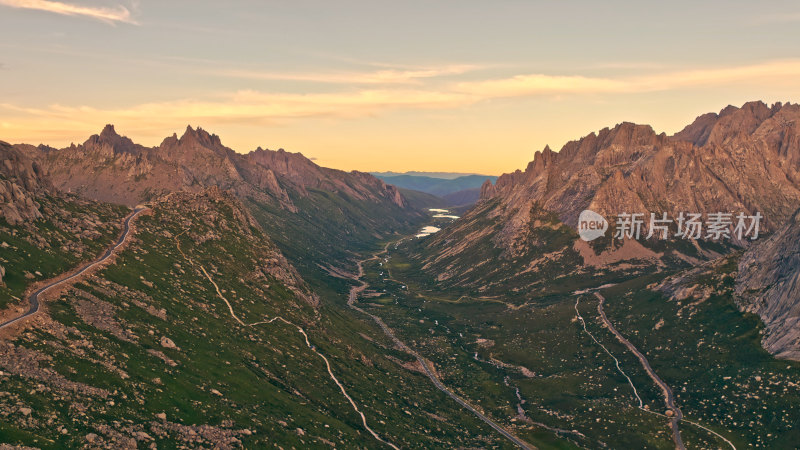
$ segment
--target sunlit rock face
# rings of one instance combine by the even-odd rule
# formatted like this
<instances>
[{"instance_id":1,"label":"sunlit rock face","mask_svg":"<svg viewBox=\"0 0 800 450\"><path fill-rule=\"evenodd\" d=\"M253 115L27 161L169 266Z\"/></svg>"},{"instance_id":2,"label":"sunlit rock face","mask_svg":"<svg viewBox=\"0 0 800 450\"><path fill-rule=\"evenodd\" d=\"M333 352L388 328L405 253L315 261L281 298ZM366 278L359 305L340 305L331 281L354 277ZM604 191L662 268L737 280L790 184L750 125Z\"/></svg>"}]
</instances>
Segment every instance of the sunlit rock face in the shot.
<instances>
[{"instance_id":1,"label":"sunlit rock face","mask_svg":"<svg viewBox=\"0 0 800 450\"><path fill-rule=\"evenodd\" d=\"M739 263L736 285L736 295L740 305L745 310L758 314L766 325L766 334L763 340L764 347L777 357L800 360L800 209L785 225L769 238L752 247L744 254Z\"/></svg>"},{"instance_id":2,"label":"sunlit rock face","mask_svg":"<svg viewBox=\"0 0 800 450\"><path fill-rule=\"evenodd\" d=\"M79 194L87 198L132 206L167 192L186 191L198 192L206 187L214 186L235 192L241 196L276 202L284 209L295 212L296 207L290 198L289 191L297 192L299 196L306 196L309 189L319 189L344 195L361 201L384 202L401 207L407 206L404 198L396 188L366 173L348 172L320 167L301 154L282 150L273 151L259 148L247 154L240 154L222 144L220 137L202 129L188 126L181 138L175 134L167 138L157 147L144 147L117 133L113 125L107 125L100 134L93 135L82 144L60 149L42 149L32 153L50 174L55 186L62 190Z\"/></svg>"},{"instance_id":3,"label":"sunlit rock face","mask_svg":"<svg viewBox=\"0 0 800 450\"><path fill-rule=\"evenodd\" d=\"M650 126L623 123L568 143L557 154L548 148L536 153L526 170L502 175L493 186L486 184L482 187L482 199L498 199L498 214L509 214L505 236L512 239L528 226L527 205L535 201L546 210L555 212L564 223L574 226L581 211L589 209L610 218L622 212L631 213L667 212L674 218L681 210L700 213L725 212L761 213L765 218L763 224L764 230L776 230L791 216L800 204L800 136L797 125L800 114L800 105L779 103L769 106L761 102L750 102L739 108L730 106L717 113L704 114L676 135L656 134Z\"/></svg>"}]
</instances>

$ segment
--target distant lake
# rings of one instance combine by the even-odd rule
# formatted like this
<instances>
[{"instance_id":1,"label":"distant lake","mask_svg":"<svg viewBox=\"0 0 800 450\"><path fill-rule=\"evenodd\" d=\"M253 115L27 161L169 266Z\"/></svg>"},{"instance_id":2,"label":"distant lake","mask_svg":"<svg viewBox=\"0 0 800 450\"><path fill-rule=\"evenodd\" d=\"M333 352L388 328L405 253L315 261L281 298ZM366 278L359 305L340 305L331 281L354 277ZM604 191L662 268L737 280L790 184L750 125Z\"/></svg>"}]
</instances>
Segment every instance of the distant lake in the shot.
<instances>
[{"instance_id":1,"label":"distant lake","mask_svg":"<svg viewBox=\"0 0 800 450\"><path fill-rule=\"evenodd\" d=\"M422 228L422 229L419 233L414 236L419 237L424 237L437 232L440 231L440 228L433 226L426 226Z\"/></svg>"},{"instance_id":2,"label":"distant lake","mask_svg":"<svg viewBox=\"0 0 800 450\"><path fill-rule=\"evenodd\" d=\"M452 215L448 209L432 208L428 208L429 212L433 213L431 218L438 219L447 219L456 220L460 216ZM440 228L432 225L429 225L422 228L415 236L419 238L428 236L441 230Z\"/></svg>"}]
</instances>

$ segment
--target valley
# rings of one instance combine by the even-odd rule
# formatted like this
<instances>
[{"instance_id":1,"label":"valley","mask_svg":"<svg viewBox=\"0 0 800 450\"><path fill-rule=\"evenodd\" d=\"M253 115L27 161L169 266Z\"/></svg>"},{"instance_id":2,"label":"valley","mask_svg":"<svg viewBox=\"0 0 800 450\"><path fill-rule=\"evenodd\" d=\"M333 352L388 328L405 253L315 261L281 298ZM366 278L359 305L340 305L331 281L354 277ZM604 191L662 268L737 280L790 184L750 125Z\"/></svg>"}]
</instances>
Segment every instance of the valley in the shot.
<instances>
[{"instance_id":1,"label":"valley","mask_svg":"<svg viewBox=\"0 0 800 450\"><path fill-rule=\"evenodd\" d=\"M573 223L578 206L600 209L617 226L609 207L663 204L659 161L667 155L721 151L724 161L763 145L786 161L794 159L795 137L775 128L776 119L798 113L795 105L749 105L717 115L717 125L726 132L731 123L760 123L751 134L739 132L700 144L677 140L693 131L667 138L645 127L622 124L565 146L564 153L539 152L527 169L484 182L476 205L447 207L434 197L396 188L366 174L325 169L299 154L261 149L242 155L222 145L219 136L191 127L154 148L138 146L109 126L80 145L62 149L2 144L4 212L0 225L3 319L0 332L0 442L40 448L89 447L114 448L202 447L389 448L788 448L798 440L800 392L794 322L796 265L777 250L797 243L797 213L789 214L797 186L790 168L782 164L784 196L774 205L755 191L694 200L704 207L764 208L766 239L756 242L674 239L582 239ZM737 185L745 175L726 168L718 178L713 161L681 168L703 182ZM636 185L652 176L653 192ZM745 149L729 153L720 141ZM761 177L760 167L746 177Z\"/></svg>"}]
</instances>

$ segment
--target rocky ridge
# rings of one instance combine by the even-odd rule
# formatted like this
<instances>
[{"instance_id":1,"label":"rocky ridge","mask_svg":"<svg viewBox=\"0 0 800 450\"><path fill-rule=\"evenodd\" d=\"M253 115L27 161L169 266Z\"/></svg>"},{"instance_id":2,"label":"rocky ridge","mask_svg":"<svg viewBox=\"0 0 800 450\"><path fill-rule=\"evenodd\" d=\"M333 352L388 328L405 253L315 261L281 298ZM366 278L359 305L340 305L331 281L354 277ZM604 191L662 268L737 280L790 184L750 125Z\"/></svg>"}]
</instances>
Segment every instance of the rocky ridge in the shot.
<instances>
[{"instance_id":1,"label":"rocky ridge","mask_svg":"<svg viewBox=\"0 0 800 450\"><path fill-rule=\"evenodd\" d=\"M769 106L761 102L750 102L739 108L729 106L717 114L712 113L701 116L683 130L673 136L658 134L649 126L623 123L568 143L557 153L548 147L537 153L526 169L501 176L493 187L484 185L481 199L499 198L497 214L505 216L508 224L500 240L503 245L509 245L527 225L531 204L537 203L547 210L556 212L565 224L574 226L581 211L589 208L611 219L621 212L634 213L666 212L675 218L679 212L731 212L760 213L764 215L763 229L775 230L789 218L800 203L800 136L797 125L800 114L800 105L779 103Z\"/></svg>"},{"instance_id":2,"label":"rocky ridge","mask_svg":"<svg viewBox=\"0 0 800 450\"><path fill-rule=\"evenodd\" d=\"M251 198L264 202L271 201L292 212L298 211L289 193L295 193L300 197L306 196L309 189L320 189L343 194L356 199L374 202L388 202L400 207L405 207L405 200L397 189L365 173L340 171L320 167L299 153L258 149L247 154L240 154L222 144L220 137L202 129L188 126L182 136L173 135L164 139L158 147L144 147L117 133L113 125L107 125L100 134L92 136L82 144L61 149L39 148L38 157L41 164L49 173L56 187L67 192L75 192L88 198L131 206L166 193L184 190L197 192L206 187L213 186L236 192L240 197Z\"/></svg>"}]
</instances>

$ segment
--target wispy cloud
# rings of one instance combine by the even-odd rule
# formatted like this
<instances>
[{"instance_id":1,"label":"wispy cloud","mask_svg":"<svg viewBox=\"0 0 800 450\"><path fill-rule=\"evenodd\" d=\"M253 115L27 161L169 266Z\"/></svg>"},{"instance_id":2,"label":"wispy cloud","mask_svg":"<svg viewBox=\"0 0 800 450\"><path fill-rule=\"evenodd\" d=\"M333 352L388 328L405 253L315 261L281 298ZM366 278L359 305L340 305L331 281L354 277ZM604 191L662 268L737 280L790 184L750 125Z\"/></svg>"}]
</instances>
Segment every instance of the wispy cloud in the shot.
<instances>
[{"instance_id":1,"label":"wispy cloud","mask_svg":"<svg viewBox=\"0 0 800 450\"><path fill-rule=\"evenodd\" d=\"M523 74L504 78L456 83L454 87L456 92L481 98L533 96L542 95L629 93L640 93L709 86L720 86L756 82L760 84L769 83L795 83L800 74L800 60L779 60L765 62L751 65L662 71L641 75L621 77L595 77L572 75Z\"/></svg>"},{"instance_id":2,"label":"wispy cloud","mask_svg":"<svg viewBox=\"0 0 800 450\"><path fill-rule=\"evenodd\" d=\"M739 83L758 82L759 84L789 82L795 85L800 73L800 60L790 59L771 61L748 65L708 68L691 69L658 73L640 77L631 78L628 83L631 90L641 91L668 90L672 89L721 85L729 85Z\"/></svg>"},{"instance_id":3,"label":"wispy cloud","mask_svg":"<svg viewBox=\"0 0 800 450\"><path fill-rule=\"evenodd\" d=\"M351 72L291 73L253 70L229 69L215 71L211 74L234 78L265 80L305 81L310 82L338 84L402 84L419 83L425 79L454 75L460 75L475 70L479 66L469 65L449 65L441 67L436 67L412 69L390 69L365 72Z\"/></svg>"},{"instance_id":4,"label":"wispy cloud","mask_svg":"<svg viewBox=\"0 0 800 450\"><path fill-rule=\"evenodd\" d=\"M94 7L77 5L63 2L47 0L0 0L0 5L16 8L37 10L70 16L82 16L98 20L109 23L121 22L135 24L128 9L121 5L114 8Z\"/></svg>"},{"instance_id":5,"label":"wispy cloud","mask_svg":"<svg viewBox=\"0 0 800 450\"><path fill-rule=\"evenodd\" d=\"M582 76L557 76L541 74L528 74L497 79L456 83L454 87L456 91L482 98L509 97L572 93L590 93L619 92L625 88L625 81L605 78L598 78Z\"/></svg>"},{"instance_id":6,"label":"wispy cloud","mask_svg":"<svg viewBox=\"0 0 800 450\"><path fill-rule=\"evenodd\" d=\"M333 92L299 94L295 93L242 90L212 94L207 97L143 103L119 108L101 108L90 106L53 105L39 109L11 104L0 104L0 120L7 124L4 128L5 139L31 140L75 136L94 130L103 123L114 122L128 129L156 135L190 122L206 125L229 123L256 125L274 125L305 118L349 118L373 116L395 110L447 110L473 105L482 101L500 98L543 97L558 97L566 95L623 95L662 91L676 91L713 87L729 87L753 85L795 86L800 73L800 60L780 60L751 65L666 71L626 77L596 77L577 75L522 74L503 78L468 81L438 81L423 85L388 84L344 89ZM419 74L394 75L384 78L396 81L422 79L426 76L435 76L433 71ZM377 79L371 72L360 75L365 81Z\"/></svg>"},{"instance_id":7,"label":"wispy cloud","mask_svg":"<svg viewBox=\"0 0 800 450\"><path fill-rule=\"evenodd\" d=\"M205 100L186 99L173 101L146 103L122 109L103 109L85 106L52 105L46 108L29 108L5 103L0 105L0 117L6 116L1 110L9 111L18 117L19 124L29 119L52 122L73 123L80 128L82 124L103 120L115 120L134 121L151 126L169 122L182 123L188 120L201 123L214 122L234 122L267 124L292 119L316 117L354 117L375 114L388 109L407 108L423 109L455 107L472 101L458 93L418 90L366 90L350 93L298 94L268 93L244 90L222 95L215 99Z\"/></svg>"}]
</instances>

